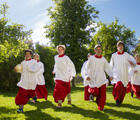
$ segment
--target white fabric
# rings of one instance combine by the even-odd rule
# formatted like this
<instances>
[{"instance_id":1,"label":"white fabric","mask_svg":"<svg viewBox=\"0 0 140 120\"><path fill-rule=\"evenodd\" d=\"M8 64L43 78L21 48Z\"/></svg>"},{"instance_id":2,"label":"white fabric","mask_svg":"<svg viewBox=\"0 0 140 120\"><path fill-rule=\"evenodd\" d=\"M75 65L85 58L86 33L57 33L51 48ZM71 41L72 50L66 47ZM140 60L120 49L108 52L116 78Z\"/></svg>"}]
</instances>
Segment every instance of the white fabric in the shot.
<instances>
[{"instance_id":1,"label":"white fabric","mask_svg":"<svg viewBox=\"0 0 140 120\"><path fill-rule=\"evenodd\" d=\"M37 77L37 84L40 85L45 85L45 80L43 75L44 71L44 64L43 63L39 61L38 64L38 68L40 70L36 73Z\"/></svg>"},{"instance_id":2,"label":"white fabric","mask_svg":"<svg viewBox=\"0 0 140 120\"><path fill-rule=\"evenodd\" d=\"M21 78L17 85L19 87L21 87L25 89L30 89L34 90L36 87L36 83L37 79L36 74L38 70L38 65L36 60L32 59L33 60L26 61L24 60L21 64L23 68L23 71L21 73Z\"/></svg>"},{"instance_id":3,"label":"white fabric","mask_svg":"<svg viewBox=\"0 0 140 120\"><path fill-rule=\"evenodd\" d=\"M117 53L112 54L111 60L110 63L111 67L112 65L113 73L113 79L111 83L114 84L118 82L118 81L122 81L122 82L125 88L127 86L128 82L128 68L130 64L129 65L129 61L132 61L135 65L135 59L130 55L126 52L123 53L125 54L120 55L116 52Z\"/></svg>"},{"instance_id":4,"label":"white fabric","mask_svg":"<svg viewBox=\"0 0 140 120\"><path fill-rule=\"evenodd\" d=\"M132 70L131 84L138 85L140 85L140 65L136 65ZM137 71L135 74L134 71Z\"/></svg>"},{"instance_id":5,"label":"white fabric","mask_svg":"<svg viewBox=\"0 0 140 120\"><path fill-rule=\"evenodd\" d=\"M82 67L81 72L82 78L85 80L83 81L84 87L89 85L89 81L87 81L85 77L86 77L85 66L86 68L87 61L85 61Z\"/></svg>"},{"instance_id":6,"label":"white fabric","mask_svg":"<svg viewBox=\"0 0 140 120\"><path fill-rule=\"evenodd\" d=\"M104 84L107 84L108 83L108 79L106 77L105 71L111 78L112 76L112 70L109 64L105 58L104 57L100 58L96 58L95 56L91 56L87 62L85 70L85 79L88 77L90 77L91 80L89 81L89 85L91 88L95 87L99 88L100 87Z\"/></svg>"},{"instance_id":7,"label":"white fabric","mask_svg":"<svg viewBox=\"0 0 140 120\"><path fill-rule=\"evenodd\" d=\"M55 59L55 63L53 72L55 73L55 77L54 80L61 80L67 82L71 81L76 74L76 72L75 67L73 63L68 56L64 55L63 57L59 57L57 54L54 58Z\"/></svg>"}]
</instances>

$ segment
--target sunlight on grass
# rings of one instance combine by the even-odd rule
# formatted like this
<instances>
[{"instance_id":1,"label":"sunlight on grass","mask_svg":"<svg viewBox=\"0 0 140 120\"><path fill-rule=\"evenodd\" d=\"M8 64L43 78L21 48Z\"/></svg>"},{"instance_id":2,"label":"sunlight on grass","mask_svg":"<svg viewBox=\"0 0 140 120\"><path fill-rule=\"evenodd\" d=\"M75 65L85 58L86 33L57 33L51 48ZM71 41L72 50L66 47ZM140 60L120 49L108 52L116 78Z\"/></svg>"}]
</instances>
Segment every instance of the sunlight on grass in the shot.
<instances>
[{"instance_id":1,"label":"sunlight on grass","mask_svg":"<svg viewBox=\"0 0 140 120\"><path fill-rule=\"evenodd\" d=\"M22 113L18 114L16 111L18 107L19 106L16 106L14 101L16 94L17 93L7 93L9 92L0 93L0 120L94 120L139 120L140 116L140 100L136 99L135 97L131 98L130 94L127 94L123 103L120 107L115 106L115 102L112 95L112 86L109 86L107 90L107 99L104 111L98 111L97 106L95 102L85 101L84 101L83 97L84 93L84 89L81 85L76 88L72 88L72 105L68 105L67 102L67 98L63 104L63 108L60 109L56 108L56 103L54 102L52 94L53 90L49 90L49 92L48 101L43 100L39 100L39 102L35 104L28 102L28 104L24 106L24 113Z\"/></svg>"}]
</instances>

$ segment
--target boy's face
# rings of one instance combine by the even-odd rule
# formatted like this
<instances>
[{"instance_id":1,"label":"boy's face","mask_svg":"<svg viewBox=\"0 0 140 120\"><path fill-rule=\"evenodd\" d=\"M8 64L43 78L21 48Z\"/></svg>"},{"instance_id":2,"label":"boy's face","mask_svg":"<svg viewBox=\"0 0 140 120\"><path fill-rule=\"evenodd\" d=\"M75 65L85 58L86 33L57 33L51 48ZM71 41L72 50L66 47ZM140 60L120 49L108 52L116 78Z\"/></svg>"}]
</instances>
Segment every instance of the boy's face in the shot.
<instances>
[{"instance_id":1,"label":"boy's face","mask_svg":"<svg viewBox=\"0 0 140 120\"><path fill-rule=\"evenodd\" d=\"M38 55L34 55L34 59L37 60L39 60L39 56Z\"/></svg>"},{"instance_id":2,"label":"boy's face","mask_svg":"<svg viewBox=\"0 0 140 120\"><path fill-rule=\"evenodd\" d=\"M59 47L58 50L58 54L60 55L64 54L65 51L63 47Z\"/></svg>"},{"instance_id":3,"label":"boy's face","mask_svg":"<svg viewBox=\"0 0 140 120\"><path fill-rule=\"evenodd\" d=\"M94 50L97 55L101 55L102 51L101 47L98 47Z\"/></svg>"},{"instance_id":4,"label":"boy's face","mask_svg":"<svg viewBox=\"0 0 140 120\"><path fill-rule=\"evenodd\" d=\"M25 57L27 60L32 58L30 57L32 56L30 52L26 52L25 55Z\"/></svg>"},{"instance_id":5,"label":"boy's face","mask_svg":"<svg viewBox=\"0 0 140 120\"><path fill-rule=\"evenodd\" d=\"M124 48L123 44L119 44L117 47L117 50L121 52L125 49Z\"/></svg>"},{"instance_id":6,"label":"boy's face","mask_svg":"<svg viewBox=\"0 0 140 120\"><path fill-rule=\"evenodd\" d=\"M140 63L140 56L136 56L136 62L139 63Z\"/></svg>"}]
</instances>

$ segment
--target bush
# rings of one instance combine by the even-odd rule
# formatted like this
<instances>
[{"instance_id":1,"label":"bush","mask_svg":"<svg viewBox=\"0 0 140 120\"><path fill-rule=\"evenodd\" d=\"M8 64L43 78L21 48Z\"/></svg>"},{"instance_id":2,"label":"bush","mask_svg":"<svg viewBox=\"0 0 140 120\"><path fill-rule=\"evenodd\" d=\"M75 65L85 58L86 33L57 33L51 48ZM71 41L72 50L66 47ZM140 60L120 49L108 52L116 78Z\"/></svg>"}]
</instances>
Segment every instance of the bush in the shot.
<instances>
[{"instance_id":1,"label":"bush","mask_svg":"<svg viewBox=\"0 0 140 120\"><path fill-rule=\"evenodd\" d=\"M56 50L51 47L42 46L38 44L36 44L36 51L40 56L40 61L44 63L44 68L45 70L44 75L46 83L46 86L50 88L52 88L54 86L54 82L53 77L54 77L52 73L54 65L54 57L57 53Z\"/></svg>"}]
</instances>

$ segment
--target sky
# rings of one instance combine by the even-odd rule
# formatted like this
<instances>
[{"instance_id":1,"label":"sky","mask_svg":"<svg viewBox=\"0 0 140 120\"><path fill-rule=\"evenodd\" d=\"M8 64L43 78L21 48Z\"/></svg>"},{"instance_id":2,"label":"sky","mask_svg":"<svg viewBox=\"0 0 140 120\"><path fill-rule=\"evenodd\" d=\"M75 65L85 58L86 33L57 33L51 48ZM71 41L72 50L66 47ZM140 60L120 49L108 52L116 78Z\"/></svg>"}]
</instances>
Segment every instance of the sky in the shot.
<instances>
[{"instance_id":1,"label":"sky","mask_svg":"<svg viewBox=\"0 0 140 120\"><path fill-rule=\"evenodd\" d=\"M26 29L27 30L28 30L32 29L33 31L32 38L34 43L38 42L41 44L45 45L50 43L50 40L46 38L45 37L45 29L43 28L46 24L50 24L51 21L50 20L48 15L47 14L47 10L50 6L54 6L54 2L53 4L52 0L0 0L0 4L3 2L7 2L10 8L9 8L7 16L13 23L16 23L25 25ZM140 6L139 8L140 2L140 0L88 0L89 2L89 4L93 5L99 12L99 17L97 20L97 21L101 21L108 24L114 21L114 20L116 16L119 20L119 24L123 24L125 25L132 30L133 30L137 33L135 33L137 40L140 36L140 16L139 11L140 13Z\"/></svg>"}]
</instances>

